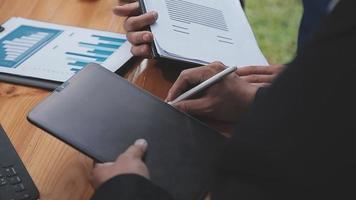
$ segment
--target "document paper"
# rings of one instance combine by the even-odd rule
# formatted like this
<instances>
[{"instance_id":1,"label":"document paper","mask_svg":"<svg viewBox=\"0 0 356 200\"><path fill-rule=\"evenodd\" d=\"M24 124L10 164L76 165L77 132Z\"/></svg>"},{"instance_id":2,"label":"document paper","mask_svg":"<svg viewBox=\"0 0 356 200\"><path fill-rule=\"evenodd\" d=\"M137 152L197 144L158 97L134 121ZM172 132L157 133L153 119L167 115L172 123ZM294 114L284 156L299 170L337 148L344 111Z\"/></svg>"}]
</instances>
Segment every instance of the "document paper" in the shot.
<instances>
[{"instance_id":1,"label":"document paper","mask_svg":"<svg viewBox=\"0 0 356 200\"><path fill-rule=\"evenodd\" d=\"M97 30L66 26L14 17L2 25L6 30L0 33L0 72L22 76L42 79L54 81L64 82L90 62L94 62L102 65L112 71L115 71L133 56L130 52L131 45L126 40L125 35Z\"/></svg>"},{"instance_id":2,"label":"document paper","mask_svg":"<svg viewBox=\"0 0 356 200\"><path fill-rule=\"evenodd\" d=\"M240 67L252 65L269 65L258 46L251 28L240 4L238 0L144 0L145 5L147 12L152 11L158 12L158 21L150 27L154 35L154 41L158 52L162 57L175 58L195 63L206 64L215 61L220 61L229 66L236 66Z\"/></svg>"}]
</instances>

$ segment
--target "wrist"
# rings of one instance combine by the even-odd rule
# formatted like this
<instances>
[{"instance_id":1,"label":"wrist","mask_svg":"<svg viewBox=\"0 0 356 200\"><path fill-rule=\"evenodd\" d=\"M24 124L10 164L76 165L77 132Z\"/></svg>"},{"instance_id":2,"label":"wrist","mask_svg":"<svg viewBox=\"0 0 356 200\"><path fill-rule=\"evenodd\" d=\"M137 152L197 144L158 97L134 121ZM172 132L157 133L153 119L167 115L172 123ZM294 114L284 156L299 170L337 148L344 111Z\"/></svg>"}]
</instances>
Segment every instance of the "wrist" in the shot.
<instances>
[{"instance_id":1,"label":"wrist","mask_svg":"<svg viewBox=\"0 0 356 200\"><path fill-rule=\"evenodd\" d=\"M249 85L249 86L247 90L246 91L246 95L245 95L246 97L244 101L245 101L246 108L249 108L254 101L255 101L256 95L260 87L250 84Z\"/></svg>"}]
</instances>

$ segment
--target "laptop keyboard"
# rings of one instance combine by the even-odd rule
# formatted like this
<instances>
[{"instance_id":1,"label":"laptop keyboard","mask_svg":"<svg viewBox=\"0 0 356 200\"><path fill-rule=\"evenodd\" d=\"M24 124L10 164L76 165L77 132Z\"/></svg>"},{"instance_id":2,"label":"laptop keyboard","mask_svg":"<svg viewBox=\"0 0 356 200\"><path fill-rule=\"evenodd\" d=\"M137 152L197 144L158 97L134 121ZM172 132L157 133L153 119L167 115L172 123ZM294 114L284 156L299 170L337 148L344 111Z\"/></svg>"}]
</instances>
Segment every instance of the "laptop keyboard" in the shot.
<instances>
[{"instance_id":1,"label":"laptop keyboard","mask_svg":"<svg viewBox=\"0 0 356 200\"><path fill-rule=\"evenodd\" d=\"M38 200L38 191L26 169L7 136L0 125L0 200Z\"/></svg>"}]
</instances>

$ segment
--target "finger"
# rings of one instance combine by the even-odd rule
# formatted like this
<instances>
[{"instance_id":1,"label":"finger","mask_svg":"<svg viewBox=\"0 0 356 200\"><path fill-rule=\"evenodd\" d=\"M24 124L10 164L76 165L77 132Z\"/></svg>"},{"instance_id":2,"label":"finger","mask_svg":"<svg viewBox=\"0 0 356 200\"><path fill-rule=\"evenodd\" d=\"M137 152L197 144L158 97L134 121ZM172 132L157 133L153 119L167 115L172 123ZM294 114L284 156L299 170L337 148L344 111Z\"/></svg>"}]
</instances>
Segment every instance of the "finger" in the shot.
<instances>
[{"instance_id":1,"label":"finger","mask_svg":"<svg viewBox=\"0 0 356 200\"><path fill-rule=\"evenodd\" d=\"M206 66L213 69L215 69L218 73L218 71L222 71L222 70L226 69L226 67L223 63L219 61L214 61L216 62L213 62Z\"/></svg>"},{"instance_id":2,"label":"finger","mask_svg":"<svg viewBox=\"0 0 356 200\"><path fill-rule=\"evenodd\" d=\"M252 85L259 87L267 87L271 85L270 83L252 83Z\"/></svg>"},{"instance_id":3,"label":"finger","mask_svg":"<svg viewBox=\"0 0 356 200\"><path fill-rule=\"evenodd\" d=\"M181 72L181 73L173 85L168 92L168 94L166 100L167 101L172 101L185 91L192 85L196 85L198 84L203 80L201 72L206 69L202 69L205 67L197 67L199 68L189 69L185 70Z\"/></svg>"},{"instance_id":4,"label":"finger","mask_svg":"<svg viewBox=\"0 0 356 200\"><path fill-rule=\"evenodd\" d=\"M148 58L152 56L152 54L150 46L147 44L141 44L143 45L133 46L132 45L131 52L134 56L143 57L144 57Z\"/></svg>"},{"instance_id":5,"label":"finger","mask_svg":"<svg viewBox=\"0 0 356 200\"><path fill-rule=\"evenodd\" d=\"M119 5L122 5L130 3L139 2L138 0L117 0Z\"/></svg>"},{"instance_id":6,"label":"finger","mask_svg":"<svg viewBox=\"0 0 356 200\"><path fill-rule=\"evenodd\" d=\"M248 67L238 68L236 71L236 73L240 76L245 76L255 74L264 74L268 75L273 74L273 72L270 67L271 66L246 66Z\"/></svg>"},{"instance_id":7,"label":"finger","mask_svg":"<svg viewBox=\"0 0 356 200\"><path fill-rule=\"evenodd\" d=\"M254 74L252 75L244 76L240 76L240 78L250 83L271 83L275 77L275 75L263 75L259 74L259 75Z\"/></svg>"},{"instance_id":8,"label":"finger","mask_svg":"<svg viewBox=\"0 0 356 200\"><path fill-rule=\"evenodd\" d=\"M134 2L134 3L125 4L118 6L115 7L113 11L116 15L121 16L136 16L141 14L142 13L138 2Z\"/></svg>"},{"instance_id":9,"label":"finger","mask_svg":"<svg viewBox=\"0 0 356 200\"><path fill-rule=\"evenodd\" d=\"M191 69L184 70L179 76L169 91L167 96L166 101L172 101L189 88L198 84L206 80L216 74L216 73L225 69L222 64L221 64L217 62L206 66L198 67Z\"/></svg>"},{"instance_id":10,"label":"finger","mask_svg":"<svg viewBox=\"0 0 356 200\"><path fill-rule=\"evenodd\" d=\"M172 105L181 111L188 114L196 116L205 116L209 111L207 108L207 99L206 98L202 98L198 99L195 99L182 101Z\"/></svg>"},{"instance_id":11,"label":"finger","mask_svg":"<svg viewBox=\"0 0 356 200\"><path fill-rule=\"evenodd\" d=\"M96 163L94 164L94 168L102 167L109 166L113 165L115 163L111 162L107 162L105 163Z\"/></svg>"},{"instance_id":12,"label":"finger","mask_svg":"<svg viewBox=\"0 0 356 200\"><path fill-rule=\"evenodd\" d=\"M128 157L141 159L144 155L147 149L148 144L146 140L142 139L137 139L134 144L129 147L122 155L128 156Z\"/></svg>"},{"instance_id":13,"label":"finger","mask_svg":"<svg viewBox=\"0 0 356 200\"><path fill-rule=\"evenodd\" d=\"M139 32L131 32L127 33L127 38L130 43L134 45L140 45L144 43L149 43L153 41L153 36L151 32L147 31L141 31Z\"/></svg>"},{"instance_id":14,"label":"finger","mask_svg":"<svg viewBox=\"0 0 356 200\"><path fill-rule=\"evenodd\" d=\"M126 31L130 32L142 30L146 28L148 26L155 23L155 22L158 18L158 13L154 11L151 11L147 13L142 15L131 17L127 18L127 19L124 24L124 27Z\"/></svg>"}]
</instances>

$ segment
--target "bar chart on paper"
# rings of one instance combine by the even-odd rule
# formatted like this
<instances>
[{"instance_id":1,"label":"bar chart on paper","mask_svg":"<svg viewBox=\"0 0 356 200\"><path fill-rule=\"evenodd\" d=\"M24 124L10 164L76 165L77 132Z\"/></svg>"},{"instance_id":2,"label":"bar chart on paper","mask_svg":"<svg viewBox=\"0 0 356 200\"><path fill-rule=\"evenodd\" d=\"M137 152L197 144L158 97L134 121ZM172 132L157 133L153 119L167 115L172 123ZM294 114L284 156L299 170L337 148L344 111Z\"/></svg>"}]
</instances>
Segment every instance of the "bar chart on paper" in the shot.
<instances>
[{"instance_id":1,"label":"bar chart on paper","mask_svg":"<svg viewBox=\"0 0 356 200\"><path fill-rule=\"evenodd\" d=\"M42 79L50 81L63 82L67 80L90 63L95 63L100 64L104 67L113 72L117 71L121 67L132 57L130 50L131 47L126 40L126 36L122 34L92 29L61 25L15 17L10 19L2 25L5 29L0 35L0 81L3 74L7 76L3 80L7 80L8 76L13 75L19 76L25 78L33 78Z\"/></svg>"},{"instance_id":2,"label":"bar chart on paper","mask_svg":"<svg viewBox=\"0 0 356 200\"><path fill-rule=\"evenodd\" d=\"M89 63L91 62L95 62L100 64L106 60L110 56L118 49L119 49L126 40L122 38L117 38L105 36L95 35L91 35L90 38L87 38L87 41L80 41L77 45L81 48L76 51L71 51L65 52L68 61L67 65L71 66L71 71L77 72Z\"/></svg>"},{"instance_id":3,"label":"bar chart on paper","mask_svg":"<svg viewBox=\"0 0 356 200\"><path fill-rule=\"evenodd\" d=\"M24 25L19 27L6 36L0 40L0 66L11 68L15 68L28 58L40 49L59 35L62 31L58 30L42 28L27 26Z\"/></svg>"},{"instance_id":4,"label":"bar chart on paper","mask_svg":"<svg viewBox=\"0 0 356 200\"><path fill-rule=\"evenodd\" d=\"M54 43L57 43L52 50L58 53L64 53L66 58L66 64L73 73L77 72L91 62L95 62L100 64L113 54L127 40L123 38L104 36L96 34L89 35L87 34L83 35L76 33L72 33L67 36L68 40L72 40L72 44L63 46L63 43L54 41ZM10 68L16 68L28 58L43 48L44 46L52 41L63 32L62 30L48 29L30 26L21 26L0 40L0 66ZM78 38L80 38L84 41L79 41ZM62 50L67 47L69 49Z\"/></svg>"}]
</instances>

